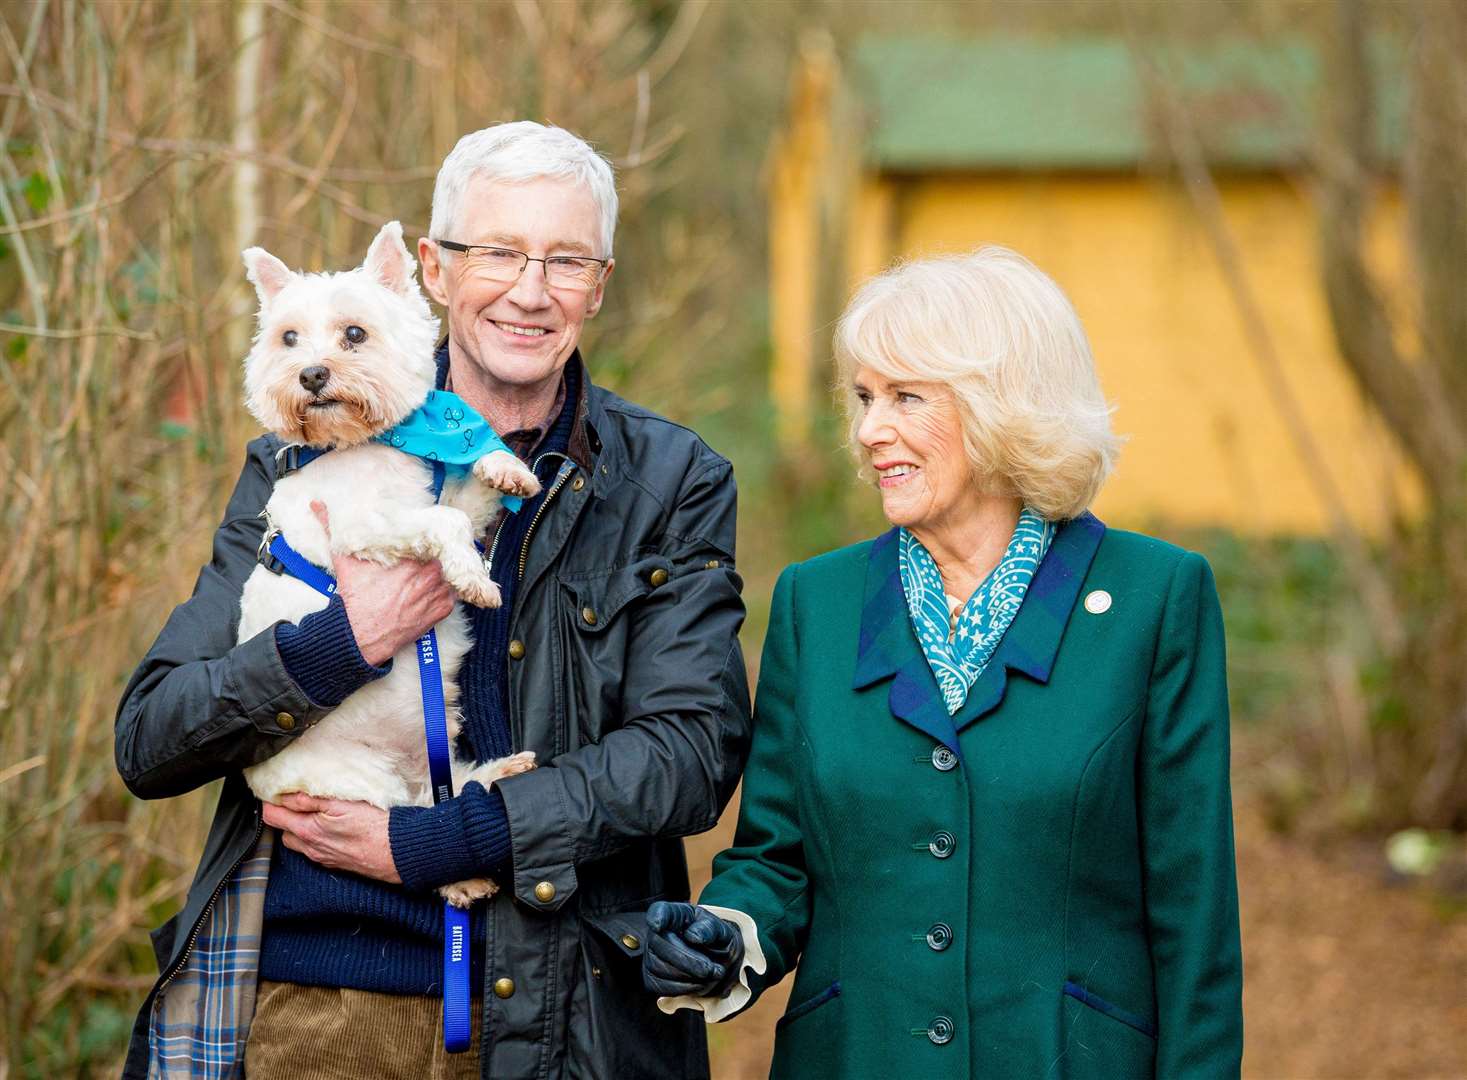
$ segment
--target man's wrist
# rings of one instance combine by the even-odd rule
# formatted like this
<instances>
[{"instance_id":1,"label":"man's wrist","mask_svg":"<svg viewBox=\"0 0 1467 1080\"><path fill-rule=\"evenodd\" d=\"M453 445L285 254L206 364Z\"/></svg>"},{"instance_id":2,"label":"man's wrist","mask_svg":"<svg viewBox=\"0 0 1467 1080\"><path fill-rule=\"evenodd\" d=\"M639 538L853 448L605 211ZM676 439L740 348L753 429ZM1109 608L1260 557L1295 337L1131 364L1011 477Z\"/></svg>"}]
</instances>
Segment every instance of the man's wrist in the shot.
<instances>
[{"instance_id":1,"label":"man's wrist","mask_svg":"<svg viewBox=\"0 0 1467 1080\"><path fill-rule=\"evenodd\" d=\"M421 891L481 876L506 877L512 872L511 840L503 801L498 792L470 782L459 796L431 807L398 806L391 809L389 819L390 854L405 887Z\"/></svg>"},{"instance_id":2,"label":"man's wrist","mask_svg":"<svg viewBox=\"0 0 1467 1080\"><path fill-rule=\"evenodd\" d=\"M356 690L391 671L391 657L381 665L370 662L358 647L341 596L333 596L325 609L307 614L298 624L283 622L275 626L275 642L287 672L314 705L333 708Z\"/></svg>"}]
</instances>

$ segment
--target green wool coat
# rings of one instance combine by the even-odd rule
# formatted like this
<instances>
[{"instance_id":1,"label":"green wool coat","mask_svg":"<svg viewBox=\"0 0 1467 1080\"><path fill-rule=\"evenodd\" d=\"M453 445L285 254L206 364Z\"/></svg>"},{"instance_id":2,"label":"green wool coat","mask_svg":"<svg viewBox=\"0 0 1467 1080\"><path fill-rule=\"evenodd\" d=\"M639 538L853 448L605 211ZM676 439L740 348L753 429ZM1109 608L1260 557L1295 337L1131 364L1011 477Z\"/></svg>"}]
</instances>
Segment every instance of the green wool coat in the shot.
<instances>
[{"instance_id":1,"label":"green wool coat","mask_svg":"<svg viewBox=\"0 0 1467 1080\"><path fill-rule=\"evenodd\" d=\"M756 923L769 970L751 980L756 993L796 970L789 1008L777 1027L773 1076L806 1078L1165 1078L1238 1076L1242 1050L1241 963L1229 781L1229 741L1223 627L1212 575L1204 559L1148 537L1110 530L1089 514L1061 526L999 648L958 714L950 717L911 628L899 580L897 531L787 568L776 586L757 693L755 728L734 846L719 856L701 902L744 910Z\"/></svg>"}]
</instances>

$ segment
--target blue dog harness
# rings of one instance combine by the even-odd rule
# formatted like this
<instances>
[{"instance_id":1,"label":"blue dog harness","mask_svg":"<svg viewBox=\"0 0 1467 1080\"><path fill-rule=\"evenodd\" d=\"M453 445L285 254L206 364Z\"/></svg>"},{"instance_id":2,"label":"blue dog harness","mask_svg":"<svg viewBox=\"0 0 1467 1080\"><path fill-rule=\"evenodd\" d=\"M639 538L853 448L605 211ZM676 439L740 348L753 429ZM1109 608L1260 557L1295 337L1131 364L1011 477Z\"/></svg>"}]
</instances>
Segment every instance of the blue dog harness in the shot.
<instances>
[{"instance_id":1,"label":"blue dog harness","mask_svg":"<svg viewBox=\"0 0 1467 1080\"><path fill-rule=\"evenodd\" d=\"M471 1041L470 969L469 949L470 925L469 912L444 901L444 1001L443 1024L445 1050L453 1054L468 1051ZM419 671L430 779L435 804L453 798L453 789L445 703L436 634L431 628L414 643ZM337 583L331 575L311 563L292 548L278 532L270 536L264 548L285 571L328 598L336 594ZM325 450L291 446L292 456L286 467L297 468L320 456ZM444 462L432 459L433 471L432 489L435 501L440 497L446 473Z\"/></svg>"}]
</instances>

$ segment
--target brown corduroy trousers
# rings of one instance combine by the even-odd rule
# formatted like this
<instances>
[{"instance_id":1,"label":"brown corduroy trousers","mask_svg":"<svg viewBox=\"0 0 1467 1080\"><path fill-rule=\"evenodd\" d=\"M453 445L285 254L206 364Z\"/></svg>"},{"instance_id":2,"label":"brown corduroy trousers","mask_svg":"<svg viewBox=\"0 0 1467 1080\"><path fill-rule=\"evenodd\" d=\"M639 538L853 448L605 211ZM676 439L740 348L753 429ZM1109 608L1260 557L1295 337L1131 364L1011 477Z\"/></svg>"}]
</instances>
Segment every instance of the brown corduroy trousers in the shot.
<instances>
[{"instance_id":1,"label":"brown corduroy trousers","mask_svg":"<svg viewBox=\"0 0 1467 1080\"><path fill-rule=\"evenodd\" d=\"M258 987L255 1012L246 1048L244 1073L249 1080L363 1080L478 1080L480 1070L481 1000L473 1001L471 1049L461 1054L447 1054L443 1045L441 997L407 996L262 981Z\"/></svg>"}]
</instances>

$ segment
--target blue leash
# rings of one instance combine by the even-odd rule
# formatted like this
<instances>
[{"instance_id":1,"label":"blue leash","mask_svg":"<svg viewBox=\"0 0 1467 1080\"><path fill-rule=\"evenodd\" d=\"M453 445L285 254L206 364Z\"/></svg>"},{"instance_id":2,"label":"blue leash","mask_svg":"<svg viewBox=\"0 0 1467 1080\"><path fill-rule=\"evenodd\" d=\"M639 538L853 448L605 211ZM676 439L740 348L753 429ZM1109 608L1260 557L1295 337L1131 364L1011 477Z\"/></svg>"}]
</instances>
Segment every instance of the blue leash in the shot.
<instances>
[{"instance_id":1,"label":"blue leash","mask_svg":"<svg viewBox=\"0 0 1467 1080\"><path fill-rule=\"evenodd\" d=\"M470 912L445 902L444 975L444 1001L443 1024L445 1050L459 1054L471 1048L470 963L469 958ZM450 756L442 678L435 630L431 629L415 642L419 672L429 769L435 805L453 797ZM269 540L268 549L289 574L329 598L336 594L336 579L301 556L277 533ZM435 501L440 496L445 474L442 464L434 461L433 490Z\"/></svg>"}]
</instances>

